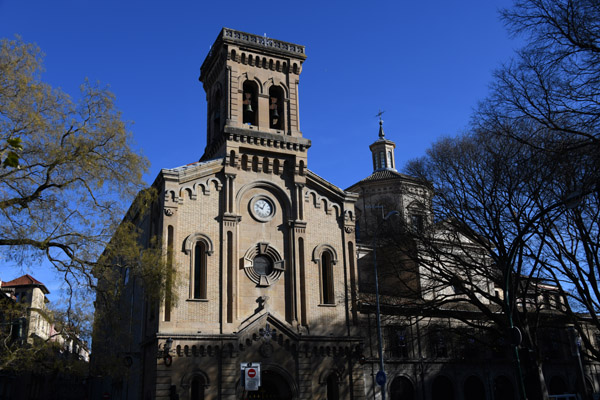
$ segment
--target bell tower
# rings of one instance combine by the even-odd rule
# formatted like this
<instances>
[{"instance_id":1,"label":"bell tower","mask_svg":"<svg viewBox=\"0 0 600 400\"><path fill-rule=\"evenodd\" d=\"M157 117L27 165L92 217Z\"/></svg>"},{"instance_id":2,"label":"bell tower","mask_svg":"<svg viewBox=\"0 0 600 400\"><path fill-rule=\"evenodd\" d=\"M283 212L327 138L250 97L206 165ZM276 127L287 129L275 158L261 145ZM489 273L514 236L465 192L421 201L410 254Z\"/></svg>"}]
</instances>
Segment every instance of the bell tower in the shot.
<instances>
[{"instance_id":1,"label":"bell tower","mask_svg":"<svg viewBox=\"0 0 600 400\"><path fill-rule=\"evenodd\" d=\"M202 65L199 79L203 84L206 94L207 104L207 144L202 161L239 153L240 144L245 144L265 146L271 151L278 149L293 150L305 153L310 146L310 140L304 139L300 130L298 106L298 87L302 64L306 58L304 46L229 29L223 28ZM226 160L232 165L236 160Z\"/></svg>"}]
</instances>

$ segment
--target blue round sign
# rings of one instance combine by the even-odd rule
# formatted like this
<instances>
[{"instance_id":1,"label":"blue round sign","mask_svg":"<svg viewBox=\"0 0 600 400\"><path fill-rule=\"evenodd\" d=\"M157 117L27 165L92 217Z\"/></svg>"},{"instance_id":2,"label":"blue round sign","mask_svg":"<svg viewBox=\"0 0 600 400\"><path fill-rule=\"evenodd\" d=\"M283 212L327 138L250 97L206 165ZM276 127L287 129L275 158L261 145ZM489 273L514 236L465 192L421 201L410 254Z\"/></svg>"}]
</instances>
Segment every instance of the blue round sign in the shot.
<instances>
[{"instance_id":1,"label":"blue round sign","mask_svg":"<svg viewBox=\"0 0 600 400\"><path fill-rule=\"evenodd\" d=\"M387 378L385 372L380 370L376 375L376 383L381 386L384 386Z\"/></svg>"}]
</instances>

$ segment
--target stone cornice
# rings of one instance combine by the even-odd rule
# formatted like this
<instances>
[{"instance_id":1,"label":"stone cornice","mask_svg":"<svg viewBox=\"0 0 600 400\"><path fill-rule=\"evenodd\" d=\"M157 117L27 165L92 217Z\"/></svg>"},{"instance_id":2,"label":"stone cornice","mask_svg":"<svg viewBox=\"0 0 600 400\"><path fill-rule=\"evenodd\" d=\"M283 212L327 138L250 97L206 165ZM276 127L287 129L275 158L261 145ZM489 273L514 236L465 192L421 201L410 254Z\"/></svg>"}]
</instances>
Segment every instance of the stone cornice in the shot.
<instances>
[{"instance_id":1,"label":"stone cornice","mask_svg":"<svg viewBox=\"0 0 600 400\"><path fill-rule=\"evenodd\" d=\"M213 141L206 149L201 161L214 157L225 145L225 142L233 142L246 144L261 147L268 151L276 151L280 150L289 151L306 152L311 146L311 141L306 138L267 132L256 129L238 128L230 126L225 126L223 134L218 139Z\"/></svg>"},{"instance_id":2,"label":"stone cornice","mask_svg":"<svg viewBox=\"0 0 600 400\"><path fill-rule=\"evenodd\" d=\"M212 46L201 67L201 72L200 81L204 81L206 70L212 63L214 58L219 54L223 44L231 44L256 50L262 53L283 56L292 57L300 60L301 62L306 59L305 48L304 46L261 36L235 30L227 28L223 28Z\"/></svg>"}]
</instances>

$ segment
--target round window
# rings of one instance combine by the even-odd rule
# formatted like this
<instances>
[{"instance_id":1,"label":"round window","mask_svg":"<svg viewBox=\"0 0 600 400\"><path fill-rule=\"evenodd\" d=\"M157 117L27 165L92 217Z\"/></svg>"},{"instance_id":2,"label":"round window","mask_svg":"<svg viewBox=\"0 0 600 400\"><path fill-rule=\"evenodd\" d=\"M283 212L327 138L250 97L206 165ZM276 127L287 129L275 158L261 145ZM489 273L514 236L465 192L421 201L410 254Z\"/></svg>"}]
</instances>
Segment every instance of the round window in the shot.
<instances>
[{"instance_id":1,"label":"round window","mask_svg":"<svg viewBox=\"0 0 600 400\"><path fill-rule=\"evenodd\" d=\"M263 255L259 255L254 258L253 263L253 268L256 273L261 276L265 276L270 275L273 271L273 265L270 258Z\"/></svg>"}]
</instances>

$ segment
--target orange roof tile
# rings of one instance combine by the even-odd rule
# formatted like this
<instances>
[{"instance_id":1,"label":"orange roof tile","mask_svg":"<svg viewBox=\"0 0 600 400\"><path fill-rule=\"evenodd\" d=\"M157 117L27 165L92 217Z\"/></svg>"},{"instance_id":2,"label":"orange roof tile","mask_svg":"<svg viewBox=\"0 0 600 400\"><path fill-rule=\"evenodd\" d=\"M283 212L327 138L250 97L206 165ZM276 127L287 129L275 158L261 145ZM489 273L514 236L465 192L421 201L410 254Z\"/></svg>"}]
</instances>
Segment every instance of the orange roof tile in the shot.
<instances>
[{"instance_id":1,"label":"orange roof tile","mask_svg":"<svg viewBox=\"0 0 600 400\"><path fill-rule=\"evenodd\" d=\"M22 276L11 281L6 282L2 282L2 287L8 287L31 286L41 286L43 290L47 293L49 293L48 289L47 289L43 283L34 278L30 274L26 274Z\"/></svg>"}]
</instances>

